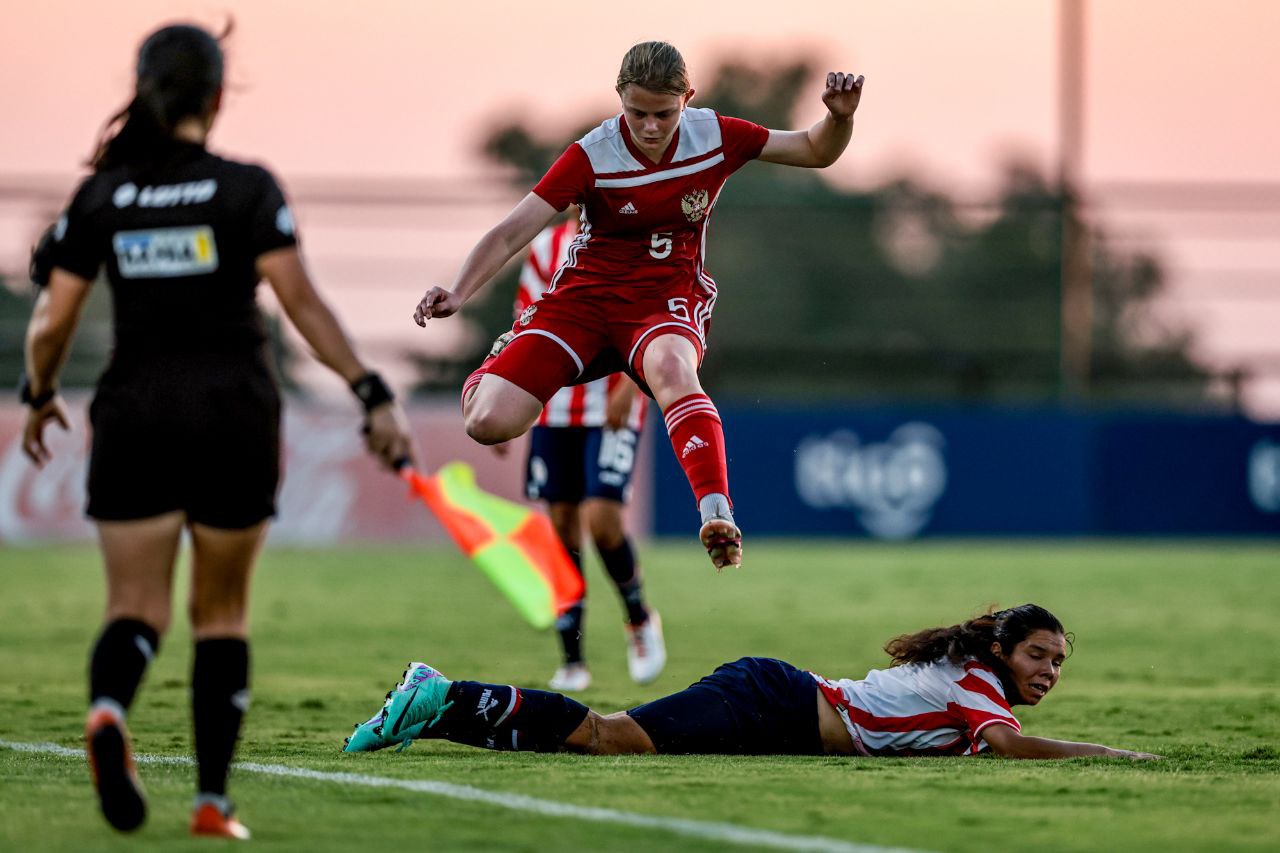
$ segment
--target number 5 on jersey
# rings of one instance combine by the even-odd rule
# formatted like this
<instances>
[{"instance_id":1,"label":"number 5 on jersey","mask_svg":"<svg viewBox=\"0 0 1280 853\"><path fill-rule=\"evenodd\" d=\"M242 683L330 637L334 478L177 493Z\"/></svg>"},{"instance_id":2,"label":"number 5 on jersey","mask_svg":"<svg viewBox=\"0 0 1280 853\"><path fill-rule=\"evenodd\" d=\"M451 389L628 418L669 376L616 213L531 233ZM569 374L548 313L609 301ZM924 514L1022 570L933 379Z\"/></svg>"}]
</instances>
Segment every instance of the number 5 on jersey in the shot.
<instances>
[{"instance_id":1,"label":"number 5 on jersey","mask_svg":"<svg viewBox=\"0 0 1280 853\"><path fill-rule=\"evenodd\" d=\"M651 235L651 244L649 248L649 254L654 258L660 260L667 258L671 255L673 247L673 232L656 232Z\"/></svg>"}]
</instances>

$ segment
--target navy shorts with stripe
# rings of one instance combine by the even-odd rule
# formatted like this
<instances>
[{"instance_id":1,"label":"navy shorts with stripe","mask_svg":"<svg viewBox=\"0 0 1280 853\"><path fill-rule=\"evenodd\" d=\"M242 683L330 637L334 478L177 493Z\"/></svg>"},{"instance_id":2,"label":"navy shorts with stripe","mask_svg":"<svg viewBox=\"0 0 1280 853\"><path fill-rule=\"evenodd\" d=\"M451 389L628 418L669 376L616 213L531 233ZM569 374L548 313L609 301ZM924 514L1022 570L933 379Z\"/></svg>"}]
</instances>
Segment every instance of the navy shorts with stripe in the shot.
<instances>
[{"instance_id":1,"label":"navy shorts with stripe","mask_svg":"<svg viewBox=\"0 0 1280 853\"><path fill-rule=\"evenodd\" d=\"M526 494L532 500L542 500L551 503L579 503L588 498L600 498L624 503L628 500L638 441L638 433L628 428L612 430L601 427L558 427L536 426L531 430L530 448L526 468Z\"/></svg>"},{"instance_id":2,"label":"navy shorts with stripe","mask_svg":"<svg viewBox=\"0 0 1280 853\"><path fill-rule=\"evenodd\" d=\"M627 712L648 734L660 754L794 754L819 755L824 753L819 727L817 703L818 687L812 675L777 659L745 657L723 665L683 691L633 708Z\"/></svg>"}]
</instances>

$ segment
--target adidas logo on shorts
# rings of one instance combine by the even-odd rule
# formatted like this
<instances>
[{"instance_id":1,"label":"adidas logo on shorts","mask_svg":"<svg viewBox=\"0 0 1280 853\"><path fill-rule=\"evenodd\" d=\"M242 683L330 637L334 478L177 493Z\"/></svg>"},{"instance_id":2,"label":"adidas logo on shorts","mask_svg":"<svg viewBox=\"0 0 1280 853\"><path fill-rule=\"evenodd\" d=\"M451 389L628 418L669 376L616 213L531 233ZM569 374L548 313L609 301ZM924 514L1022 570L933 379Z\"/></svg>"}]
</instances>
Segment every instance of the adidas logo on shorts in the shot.
<instances>
[{"instance_id":1,"label":"adidas logo on shorts","mask_svg":"<svg viewBox=\"0 0 1280 853\"><path fill-rule=\"evenodd\" d=\"M691 452L708 447L708 443L703 440L694 434L689 440L684 447L681 456L682 459L687 457Z\"/></svg>"},{"instance_id":2,"label":"adidas logo on shorts","mask_svg":"<svg viewBox=\"0 0 1280 853\"><path fill-rule=\"evenodd\" d=\"M620 214L636 214L639 212L632 202L628 201L618 212Z\"/></svg>"}]
</instances>

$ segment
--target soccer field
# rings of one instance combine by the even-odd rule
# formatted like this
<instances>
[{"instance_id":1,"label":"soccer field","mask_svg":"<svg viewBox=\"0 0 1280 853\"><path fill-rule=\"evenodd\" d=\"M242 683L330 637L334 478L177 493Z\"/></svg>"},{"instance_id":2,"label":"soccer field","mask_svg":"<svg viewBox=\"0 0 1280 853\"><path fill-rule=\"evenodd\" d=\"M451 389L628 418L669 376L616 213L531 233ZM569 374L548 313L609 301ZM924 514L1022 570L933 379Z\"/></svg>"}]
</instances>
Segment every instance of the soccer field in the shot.
<instances>
[{"instance_id":1,"label":"soccer field","mask_svg":"<svg viewBox=\"0 0 1280 853\"><path fill-rule=\"evenodd\" d=\"M1012 541L909 544L751 542L746 569L715 575L694 543L650 545L641 551L651 600L663 613L671 659L658 683L638 688L626 678L620 608L599 567L591 567L586 650L595 680L584 701L607 713L680 689L721 662L745 655L775 656L832 677L858 677L886 660L879 647L892 635L966 617L989 603L1037 602L1054 611L1077 637L1061 682L1039 709L1018 709L1027 734L1094 741L1164 754L1162 763L1074 760L655 757L598 758L484 752L440 742L417 742L406 753L339 754L343 736L372 713L409 659L425 660L452 676L542 686L555 666L556 639L527 628L479 574L452 550L271 550L262 559L254 596L253 703L237 759L296 770L244 766L233 774L231 792L258 845L282 849L554 849L630 850L795 849L860 850L876 845L922 850L1275 850L1280 840L1280 544L1203 542L1081 543ZM0 849L208 848L185 835L194 769L173 761L143 765L151 819L136 837L117 837L98 816L83 760L65 753L14 749L20 743L80 748L87 650L98 627L103 590L96 553L86 547L0 551ZM130 717L138 753L182 757L191 751L187 682L190 650L183 618L176 619Z\"/></svg>"}]
</instances>

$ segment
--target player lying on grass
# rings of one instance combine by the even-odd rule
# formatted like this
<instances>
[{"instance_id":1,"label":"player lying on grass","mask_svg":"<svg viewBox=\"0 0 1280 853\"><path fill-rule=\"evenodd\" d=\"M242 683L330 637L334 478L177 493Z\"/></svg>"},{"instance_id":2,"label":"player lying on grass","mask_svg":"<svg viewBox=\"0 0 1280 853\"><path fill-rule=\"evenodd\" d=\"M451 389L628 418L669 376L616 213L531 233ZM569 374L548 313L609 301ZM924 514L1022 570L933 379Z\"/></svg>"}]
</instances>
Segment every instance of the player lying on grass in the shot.
<instances>
[{"instance_id":1,"label":"player lying on grass","mask_svg":"<svg viewBox=\"0 0 1280 853\"><path fill-rule=\"evenodd\" d=\"M1057 682L1071 642L1058 619L1038 605L1026 604L947 627L930 628L891 639L884 648L893 660L889 669L873 670L862 680L830 680L771 658L745 658L724 665L683 691L606 717L563 695L502 685L450 680L426 664L413 663L373 718L358 726L343 746L346 752L371 751L421 738L439 738L494 750L569 751L595 755L640 754L846 754L872 756L971 756L987 749L1006 757L1037 759L1097 756L1151 759L1159 756L1098 745L1024 736L1010 706L1038 704Z\"/></svg>"}]
</instances>

